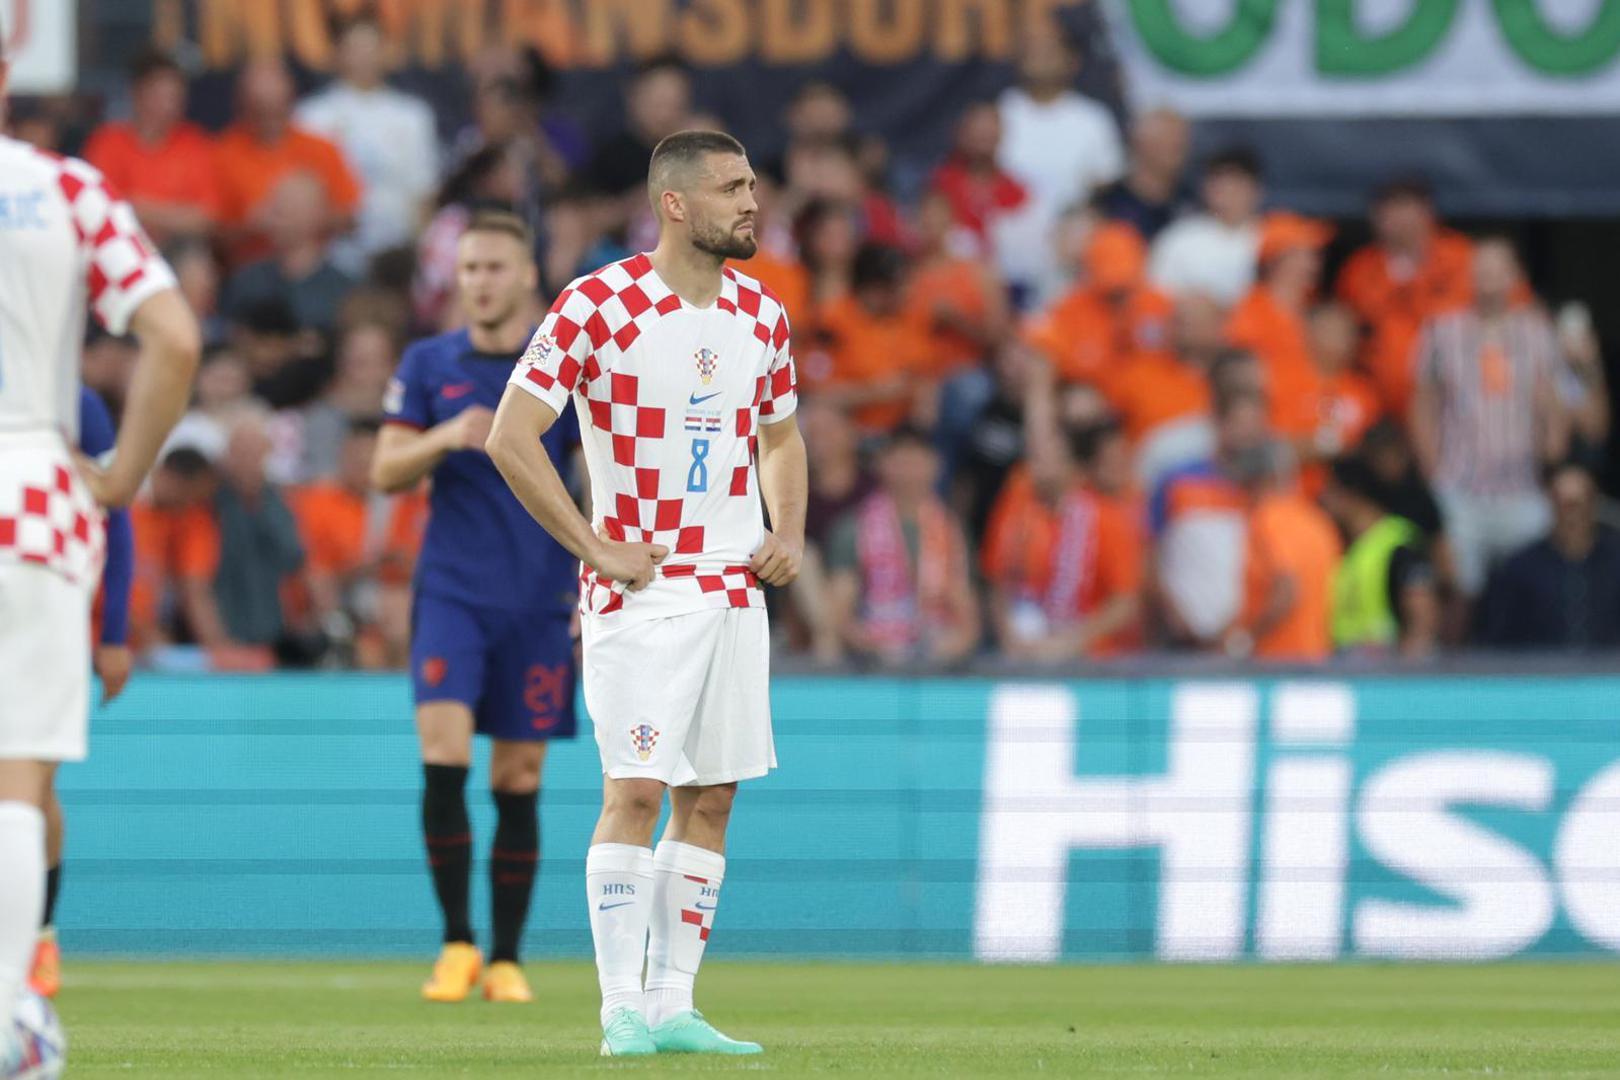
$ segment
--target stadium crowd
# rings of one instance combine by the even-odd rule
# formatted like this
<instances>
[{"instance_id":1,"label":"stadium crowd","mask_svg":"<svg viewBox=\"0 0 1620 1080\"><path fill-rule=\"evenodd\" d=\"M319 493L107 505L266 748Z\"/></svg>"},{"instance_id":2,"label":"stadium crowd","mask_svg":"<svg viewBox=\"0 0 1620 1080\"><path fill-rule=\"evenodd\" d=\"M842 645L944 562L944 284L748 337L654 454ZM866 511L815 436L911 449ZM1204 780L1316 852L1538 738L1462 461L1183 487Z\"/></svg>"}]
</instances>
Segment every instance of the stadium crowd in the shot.
<instances>
[{"instance_id":1,"label":"stadium crowd","mask_svg":"<svg viewBox=\"0 0 1620 1080\"><path fill-rule=\"evenodd\" d=\"M952 665L985 653L1060 665L1169 649L1309 663L1350 652L1423 656L1458 647L1620 648L1620 535L1601 522L1594 468L1610 426L1601 354L1585 310L1538 299L1509 240L1448 229L1420 177L1394 177L1369 199L1370 243L1350 252L1333 227L1268 201L1263 161L1240 145L1191 161L1189 122L1165 109L1117 119L1074 89L1079 57L1053 32L1026 41L1004 94L963 110L951 149L916 193L893 190L888 150L835 85L807 83L782 119L786 148L757 158L760 253L741 266L782 298L792 322L813 488L805 574L789 593L773 597L780 648L828 663ZM360 18L342 31L335 76L300 98L293 74L277 60L253 60L239 72L233 124L211 133L186 121L187 71L165 55L142 56L114 115L80 140L50 107L16 109L12 133L51 149L81 153L120 187L171 260L209 339L195 399L135 511L134 647L155 665L400 667L407 657L412 563L426 500L372 491L367 472L392 369L408 339L457 325L454 241L478 208L515 207L534 227L543 286L533 316L573 277L651 244L645 168L653 144L678 129L727 125L695 109L691 77L675 60L648 61L624 82L625 130L584 132L534 53L493 49L469 70L471 124L452 132L426 103L388 84L385 42L377 25ZM86 342L85 381L118 410L132 346L106 336Z\"/></svg>"}]
</instances>

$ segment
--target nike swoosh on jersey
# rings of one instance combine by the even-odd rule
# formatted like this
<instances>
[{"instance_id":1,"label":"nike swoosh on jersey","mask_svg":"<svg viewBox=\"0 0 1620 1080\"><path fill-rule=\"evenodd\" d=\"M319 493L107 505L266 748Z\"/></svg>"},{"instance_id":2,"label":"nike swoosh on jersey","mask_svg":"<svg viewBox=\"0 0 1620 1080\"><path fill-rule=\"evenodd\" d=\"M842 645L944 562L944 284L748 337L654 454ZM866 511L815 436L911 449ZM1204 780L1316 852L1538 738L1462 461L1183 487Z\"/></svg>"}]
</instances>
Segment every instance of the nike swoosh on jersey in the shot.
<instances>
[{"instance_id":1,"label":"nike swoosh on jersey","mask_svg":"<svg viewBox=\"0 0 1620 1080\"><path fill-rule=\"evenodd\" d=\"M636 903L632 900L609 904L604 902L599 904L598 911L607 911Z\"/></svg>"},{"instance_id":2,"label":"nike swoosh on jersey","mask_svg":"<svg viewBox=\"0 0 1620 1080\"><path fill-rule=\"evenodd\" d=\"M689 396L689 404L696 405L716 397L721 396L721 392L716 392L700 397L694 393Z\"/></svg>"},{"instance_id":3,"label":"nike swoosh on jersey","mask_svg":"<svg viewBox=\"0 0 1620 1080\"><path fill-rule=\"evenodd\" d=\"M714 904L705 905L700 902L695 902L693 906L697 909L703 911L712 911L716 909L716 905Z\"/></svg>"},{"instance_id":4,"label":"nike swoosh on jersey","mask_svg":"<svg viewBox=\"0 0 1620 1080\"><path fill-rule=\"evenodd\" d=\"M443 397L454 400L472 392L475 388L474 384L470 382L451 384L442 387L440 392Z\"/></svg>"}]
</instances>

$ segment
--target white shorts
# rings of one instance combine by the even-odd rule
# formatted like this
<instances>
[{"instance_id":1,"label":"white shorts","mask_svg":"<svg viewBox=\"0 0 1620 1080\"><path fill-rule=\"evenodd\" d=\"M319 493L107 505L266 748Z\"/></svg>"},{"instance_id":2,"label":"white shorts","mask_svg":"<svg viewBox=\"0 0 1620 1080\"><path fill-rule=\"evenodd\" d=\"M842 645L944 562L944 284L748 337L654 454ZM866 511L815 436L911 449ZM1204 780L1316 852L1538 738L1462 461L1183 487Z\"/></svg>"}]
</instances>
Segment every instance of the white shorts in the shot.
<instances>
[{"instance_id":1,"label":"white shorts","mask_svg":"<svg viewBox=\"0 0 1620 1080\"><path fill-rule=\"evenodd\" d=\"M673 786L708 786L763 776L776 765L769 701L769 636L766 612L759 608L728 608L626 622L586 615L582 619L584 697L593 722L604 773L612 779L651 778Z\"/></svg>"},{"instance_id":2,"label":"white shorts","mask_svg":"<svg viewBox=\"0 0 1620 1080\"><path fill-rule=\"evenodd\" d=\"M86 757L90 677L90 591L50 570L16 563L0 563L0 760L77 761Z\"/></svg>"}]
</instances>

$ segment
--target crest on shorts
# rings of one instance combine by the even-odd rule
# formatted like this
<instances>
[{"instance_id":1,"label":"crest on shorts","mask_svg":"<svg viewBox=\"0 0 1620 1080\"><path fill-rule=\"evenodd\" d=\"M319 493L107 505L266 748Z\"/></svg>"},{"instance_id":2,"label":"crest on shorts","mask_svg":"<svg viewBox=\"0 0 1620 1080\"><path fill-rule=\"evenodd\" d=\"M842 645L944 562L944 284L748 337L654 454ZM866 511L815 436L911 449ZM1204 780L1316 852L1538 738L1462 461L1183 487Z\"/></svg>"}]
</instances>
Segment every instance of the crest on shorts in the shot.
<instances>
[{"instance_id":1,"label":"crest on shorts","mask_svg":"<svg viewBox=\"0 0 1620 1080\"><path fill-rule=\"evenodd\" d=\"M643 723L630 728L631 739L639 760L645 762L649 759L660 732L648 724Z\"/></svg>"},{"instance_id":2,"label":"crest on shorts","mask_svg":"<svg viewBox=\"0 0 1620 1080\"><path fill-rule=\"evenodd\" d=\"M696 368L704 385L709 385L717 369L719 356L712 350L705 348L699 348L695 354Z\"/></svg>"}]
</instances>

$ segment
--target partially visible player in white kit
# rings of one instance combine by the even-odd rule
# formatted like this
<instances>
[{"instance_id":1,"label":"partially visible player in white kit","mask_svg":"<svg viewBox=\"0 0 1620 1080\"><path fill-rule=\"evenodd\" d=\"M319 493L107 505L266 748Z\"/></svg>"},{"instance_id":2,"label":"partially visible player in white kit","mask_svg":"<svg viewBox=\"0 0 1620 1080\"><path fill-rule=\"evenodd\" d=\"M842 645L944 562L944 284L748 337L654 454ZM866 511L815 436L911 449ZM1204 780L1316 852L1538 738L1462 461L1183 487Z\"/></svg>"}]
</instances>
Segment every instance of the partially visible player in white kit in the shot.
<instances>
[{"instance_id":1,"label":"partially visible player in white kit","mask_svg":"<svg viewBox=\"0 0 1620 1080\"><path fill-rule=\"evenodd\" d=\"M175 287L174 277L140 229L134 213L91 167L0 136L0 1077L9 1076L21 1058L11 1021L32 953L43 907L46 858L44 808L58 763L82 759L86 752L91 662L90 608L101 570L104 539L101 506L123 505L132 498L186 403L199 349L197 324ZM76 458L80 358L87 307L111 333L134 332L141 347L112 456L100 465ZM0 54L0 118L3 122L7 65Z\"/></svg>"},{"instance_id":2,"label":"partially visible player in white kit","mask_svg":"<svg viewBox=\"0 0 1620 1080\"><path fill-rule=\"evenodd\" d=\"M525 507L562 545L582 560L581 589L584 691L605 773L603 808L586 861L587 897L603 999L603 1054L670 1052L759 1053L759 1045L721 1036L693 1007L693 986L725 873L724 838L737 782L765 775L776 764L770 720L768 628L761 584L784 586L797 577L802 551L807 485L805 448L794 419L796 391L787 317L780 302L757 281L725 264L755 254L755 177L741 145L722 132L690 131L670 135L653 150L648 191L661 228L657 248L578 279L561 293L511 377L488 438L488 451ZM579 413L595 522L584 520L538 441L572 398ZM672 814L655 852L650 846L667 787Z\"/></svg>"}]
</instances>

